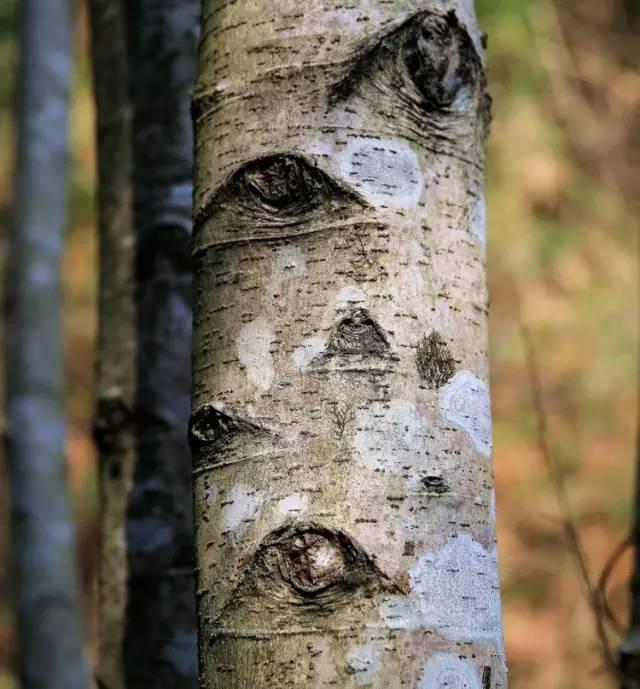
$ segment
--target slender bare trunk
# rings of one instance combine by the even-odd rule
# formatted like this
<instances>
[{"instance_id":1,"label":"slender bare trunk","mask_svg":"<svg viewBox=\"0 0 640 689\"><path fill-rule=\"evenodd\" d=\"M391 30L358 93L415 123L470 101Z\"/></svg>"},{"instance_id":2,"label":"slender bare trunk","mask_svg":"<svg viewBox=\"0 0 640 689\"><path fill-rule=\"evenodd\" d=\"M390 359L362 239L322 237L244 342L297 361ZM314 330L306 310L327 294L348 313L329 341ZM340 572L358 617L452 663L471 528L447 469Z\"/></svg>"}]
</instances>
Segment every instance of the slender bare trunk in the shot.
<instances>
[{"instance_id":1,"label":"slender bare trunk","mask_svg":"<svg viewBox=\"0 0 640 689\"><path fill-rule=\"evenodd\" d=\"M101 680L107 687L192 689L197 683L196 621L195 617L190 459L186 436L190 394L191 306L190 248L192 192L192 138L189 108L195 62L199 7L195 0L137 0L125 3L94 0L96 83L98 105L102 199L101 391L96 424L102 457L103 531L103 556L101 568Z\"/></svg>"},{"instance_id":2,"label":"slender bare trunk","mask_svg":"<svg viewBox=\"0 0 640 689\"><path fill-rule=\"evenodd\" d=\"M627 681L622 683L625 689L640 687L640 409L639 412L636 447L636 470L633 520L631 531L631 542L634 554L633 567L630 585L630 608L629 623L626 635L620 646L620 655L619 660L622 677Z\"/></svg>"},{"instance_id":3,"label":"slender bare trunk","mask_svg":"<svg viewBox=\"0 0 640 689\"><path fill-rule=\"evenodd\" d=\"M68 139L67 134L72 40L70 6L67 0L24 0L21 4L20 61L18 75L17 149L14 224L8 263L7 298L6 382L14 580L19 636L19 673L24 689L85 689L87 679L81 629L73 527L67 492L64 447L64 412L63 407L60 264L65 229Z\"/></svg>"},{"instance_id":4,"label":"slender bare trunk","mask_svg":"<svg viewBox=\"0 0 640 689\"><path fill-rule=\"evenodd\" d=\"M133 129L134 193L136 240L136 318L138 338L136 408L136 470L127 513L127 544L129 579L129 597L125 662L128 688L187 689L197 686L197 650L194 581L191 463L187 434L191 388L190 356L192 323L190 254L193 176L193 145L190 103L194 79L200 3L196 0L136 0L129 3L131 86L134 110Z\"/></svg>"},{"instance_id":5,"label":"slender bare trunk","mask_svg":"<svg viewBox=\"0 0 640 689\"><path fill-rule=\"evenodd\" d=\"M133 202L131 149L131 122L125 6L123 0L91 0L92 50L97 121L99 259L100 263L99 291L97 399L95 423L95 433L99 451L100 521L100 553L98 579L99 653L97 676L100 686L109 689L122 689L124 682L123 652L127 595L127 570L125 525L127 498L133 476L135 457L135 430L134 423L136 339L135 328Z\"/></svg>"},{"instance_id":6,"label":"slender bare trunk","mask_svg":"<svg viewBox=\"0 0 640 689\"><path fill-rule=\"evenodd\" d=\"M506 686L495 539L487 346L487 298L485 280L484 146L489 116L481 44L471 2L365 0L360 2L270 0L266 2L205 0L198 83L194 101L196 152L195 278L192 443L193 449L202 685L216 689L355 686L488 689Z\"/></svg>"}]
</instances>

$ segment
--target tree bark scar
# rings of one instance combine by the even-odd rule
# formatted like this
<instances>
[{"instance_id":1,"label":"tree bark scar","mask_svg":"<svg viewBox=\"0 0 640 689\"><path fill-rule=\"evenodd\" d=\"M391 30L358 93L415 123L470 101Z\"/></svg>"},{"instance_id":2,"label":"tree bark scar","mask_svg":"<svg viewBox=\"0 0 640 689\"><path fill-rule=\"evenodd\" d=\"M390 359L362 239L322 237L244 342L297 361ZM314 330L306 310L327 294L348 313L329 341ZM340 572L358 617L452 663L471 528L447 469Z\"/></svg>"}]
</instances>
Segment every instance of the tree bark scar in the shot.
<instances>
[{"instance_id":1,"label":"tree bark scar","mask_svg":"<svg viewBox=\"0 0 640 689\"><path fill-rule=\"evenodd\" d=\"M303 163L300 158L288 155L280 155L260 159L246 166L243 170L244 181L248 190L257 202L265 205L274 211L281 211L295 206L313 202L322 188L322 180L314 169Z\"/></svg>"},{"instance_id":2,"label":"tree bark scar","mask_svg":"<svg viewBox=\"0 0 640 689\"><path fill-rule=\"evenodd\" d=\"M356 94L364 80L386 80L389 86L408 95L415 91L421 106L426 112L447 111L453 106L458 95L465 89L470 102L478 99L486 84L482 63L466 30L459 22L453 10L444 15L432 12L422 12L414 15L393 31L362 46L354 58L348 71L330 90L328 104L332 107Z\"/></svg>"},{"instance_id":3,"label":"tree bark scar","mask_svg":"<svg viewBox=\"0 0 640 689\"><path fill-rule=\"evenodd\" d=\"M255 601L250 605L268 609L285 611L309 609L331 612L348 605L358 591L367 598L377 592L401 594L402 590L383 573L361 546L351 537L342 531L313 522L290 522L268 534L259 545L242 581L230 601L221 613L218 622L224 627L223 620L227 612L238 609L247 600Z\"/></svg>"},{"instance_id":4,"label":"tree bark scar","mask_svg":"<svg viewBox=\"0 0 640 689\"><path fill-rule=\"evenodd\" d=\"M442 476L430 475L421 479L421 483L426 487L428 493L439 495L449 492L450 488Z\"/></svg>"},{"instance_id":5,"label":"tree bark scar","mask_svg":"<svg viewBox=\"0 0 640 689\"><path fill-rule=\"evenodd\" d=\"M424 98L425 110L440 110L450 107L463 87L475 89L481 72L480 61L468 34L459 24L455 12L451 11L445 16L428 13L420 14L408 29L402 48L404 62L416 86Z\"/></svg>"},{"instance_id":6,"label":"tree bark scar","mask_svg":"<svg viewBox=\"0 0 640 689\"><path fill-rule=\"evenodd\" d=\"M329 354L357 354L380 355L389 349L388 341L382 329L366 309L358 308L353 310L339 321L332 332L328 347Z\"/></svg>"},{"instance_id":7,"label":"tree bark scar","mask_svg":"<svg viewBox=\"0 0 640 689\"><path fill-rule=\"evenodd\" d=\"M194 225L196 234L211 216L219 217L220 213L228 212L235 217L236 224L238 218L245 218L257 226L276 227L281 230L283 226L298 224L313 217L314 213L348 203L365 207L366 203L357 193L322 170L312 161L301 155L284 152L250 160L239 167L195 214Z\"/></svg>"},{"instance_id":8,"label":"tree bark scar","mask_svg":"<svg viewBox=\"0 0 640 689\"><path fill-rule=\"evenodd\" d=\"M492 674L490 666L484 666L483 670L482 681L482 689L491 689L491 676Z\"/></svg>"},{"instance_id":9,"label":"tree bark scar","mask_svg":"<svg viewBox=\"0 0 640 689\"><path fill-rule=\"evenodd\" d=\"M194 411L191 416L189 427L189 438L193 451L205 445L220 447L229 442L238 434L264 434L271 435L270 431L257 424L222 409L213 404L205 404Z\"/></svg>"}]
</instances>

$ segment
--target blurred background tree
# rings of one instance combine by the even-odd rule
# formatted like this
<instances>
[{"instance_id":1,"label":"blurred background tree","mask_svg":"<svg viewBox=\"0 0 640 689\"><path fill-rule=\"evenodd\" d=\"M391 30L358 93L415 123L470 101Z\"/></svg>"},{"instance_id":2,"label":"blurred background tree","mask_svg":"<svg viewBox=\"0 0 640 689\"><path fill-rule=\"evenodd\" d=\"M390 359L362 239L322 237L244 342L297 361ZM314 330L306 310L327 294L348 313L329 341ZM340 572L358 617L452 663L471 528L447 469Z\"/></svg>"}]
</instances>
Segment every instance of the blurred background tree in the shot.
<instances>
[{"instance_id":1,"label":"blurred background tree","mask_svg":"<svg viewBox=\"0 0 640 689\"><path fill-rule=\"evenodd\" d=\"M637 406L638 296L638 183L640 179L640 4L635 0L491 0L476 0L482 26L489 35L489 74L494 102L494 122L489 147L488 180L493 402L500 558L511 689L599 689L615 686L603 666L591 611L562 527L563 516L537 444L535 418L519 321L529 324L535 344L551 444L567 486L592 578L596 578L615 546L627 536L632 514ZM89 73L87 15L84 0L75 0L76 65L72 107L72 151L70 224L63 266L68 429L67 454L77 525L88 647L95 652L96 496L95 452L91 438L96 320L96 271L94 114ZM11 203L11 174L15 151L12 114L17 42L17 0L0 2L0 222L5 228ZM7 577L8 538L5 464L0 460L0 689L16 688L16 642ZM609 602L622 622L626 620L629 555L617 566L609 585ZM0 258L6 257L6 231L0 235ZM516 281L521 304L513 292Z\"/></svg>"},{"instance_id":2,"label":"blurred background tree","mask_svg":"<svg viewBox=\"0 0 640 689\"><path fill-rule=\"evenodd\" d=\"M67 487L64 445L65 425L63 386L62 291L60 269L66 227L69 103L72 62L73 27L69 4L64 0L23 0L20 6L20 36L15 109L15 140L16 144L11 221L4 283L6 415L5 435L10 490L12 555L12 590L20 649L18 673L25 689L85 689L87 682L83 632L80 627L74 532Z\"/></svg>"}]
</instances>

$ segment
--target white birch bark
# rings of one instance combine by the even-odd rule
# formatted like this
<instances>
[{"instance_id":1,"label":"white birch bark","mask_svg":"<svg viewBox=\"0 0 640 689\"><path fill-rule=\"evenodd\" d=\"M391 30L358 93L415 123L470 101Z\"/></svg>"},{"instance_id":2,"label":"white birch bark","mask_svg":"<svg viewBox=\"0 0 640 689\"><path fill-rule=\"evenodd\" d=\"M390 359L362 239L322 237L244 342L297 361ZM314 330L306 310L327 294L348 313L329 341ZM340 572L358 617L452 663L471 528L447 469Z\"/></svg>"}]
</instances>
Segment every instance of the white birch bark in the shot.
<instances>
[{"instance_id":1,"label":"white birch bark","mask_svg":"<svg viewBox=\"0 0 640 689\"><path fill-rule=\"evenodd\" d=\"M485 689L506 687L496 555L487 346L487 297L485 281L484 143L490 115L480 39L471 2L398 0L224 1L204 0L199 75L194 104L196 133L194 370L192 431L202 686L220 689L293 687Z\"/></svg>"}]
</instances>

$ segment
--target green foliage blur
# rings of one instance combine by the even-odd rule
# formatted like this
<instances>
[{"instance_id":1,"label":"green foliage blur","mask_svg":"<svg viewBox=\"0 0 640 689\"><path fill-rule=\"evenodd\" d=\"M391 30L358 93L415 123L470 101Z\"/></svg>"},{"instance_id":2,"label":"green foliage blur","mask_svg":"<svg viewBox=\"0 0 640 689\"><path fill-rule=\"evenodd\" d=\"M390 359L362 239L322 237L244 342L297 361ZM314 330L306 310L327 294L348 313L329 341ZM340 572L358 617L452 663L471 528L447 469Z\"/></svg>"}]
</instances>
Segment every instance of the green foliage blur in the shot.
<instances>
[{"instance_id":1,"label":"green foliage blur","mask_svg":"<svg viewBox=\"0 0 640 689\"><path fill-rule=\"evenodd\" d=\"M631 520L638 382L638 190L640 157L640 3L636 0L498 0L475 0L482 27L489 34L488 65L494 108L488 163L489 252L488 267L491 298L492 383L499 543L510 688L591 689L616 686L605 671L586 594L564 535L557 496L537 445L536 424L521 332L522 322L531 330L542 379L541 383L553 454L564 478L592 577L596 579L613 549L626 536ZM91 428L96 317L96 291L94 118L89 65L86 7L83 0L76 0L76 72L72 107L68 241L64 264L69 480L77 518L78 548L84 596L88 654L95 654L96 480ZM8 228L14 139L12 119L17 31L17 0L0 0L0 225ZM13 689L17 648L10 603L5 467L0 460L0 689ZM625 590L631 562L622 560L609 584L609 602L623 623L628 603ZM0 233L0 279L8 234Z\"/></svg>"}]
</instances>

